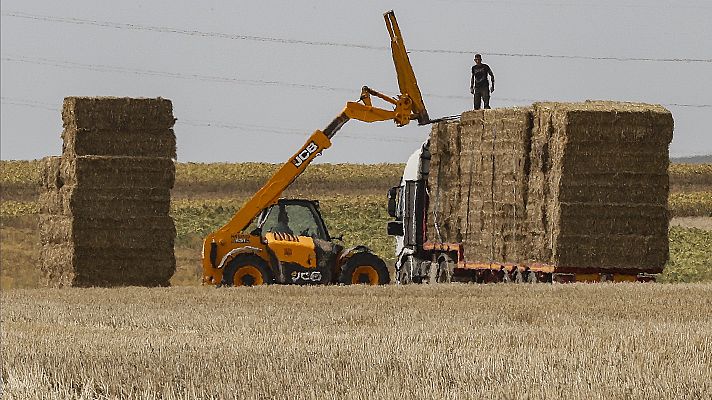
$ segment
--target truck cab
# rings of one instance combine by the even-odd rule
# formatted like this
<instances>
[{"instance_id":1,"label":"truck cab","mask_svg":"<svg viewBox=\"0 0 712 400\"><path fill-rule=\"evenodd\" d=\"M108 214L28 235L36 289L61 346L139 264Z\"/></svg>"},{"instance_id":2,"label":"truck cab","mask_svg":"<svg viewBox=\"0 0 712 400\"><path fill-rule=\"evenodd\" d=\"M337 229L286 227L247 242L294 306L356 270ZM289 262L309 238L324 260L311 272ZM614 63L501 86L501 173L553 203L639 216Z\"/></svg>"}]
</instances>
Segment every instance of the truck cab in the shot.
<instances>
[{"instance_id":1,"label":"truck cab","mask_svg":"<svg viewBox=\"0 0 712 400\"><path fill-rule=\"evenodd\" d=\"M452 278L452 274L459 255L459 245L439 244L438 248L434 248L427 241L427 217L429 198L427 183L430 167L430 161L429 140L426 140L408 159L399 186L392 187L388 193L388 213L394 219L388 223L388 234L395 237L395 253L396 257L395 274L395 279L398 284L416 283L449 282ZM437 222L434 227L437 231Z\"/></svg>"}]
</instances>

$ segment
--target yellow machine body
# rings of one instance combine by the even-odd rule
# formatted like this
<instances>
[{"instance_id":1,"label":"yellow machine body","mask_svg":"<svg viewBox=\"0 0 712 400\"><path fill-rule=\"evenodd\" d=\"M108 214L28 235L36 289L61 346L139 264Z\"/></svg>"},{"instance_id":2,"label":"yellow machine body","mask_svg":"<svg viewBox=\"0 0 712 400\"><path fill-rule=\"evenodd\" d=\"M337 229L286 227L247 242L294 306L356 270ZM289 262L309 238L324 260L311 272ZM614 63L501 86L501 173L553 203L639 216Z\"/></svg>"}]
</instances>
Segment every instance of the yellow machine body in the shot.
<instances>
[{"instance_id":1,"label":"yellow machine body","mask_svg":"<svg viewBox=\"0 0 712 400\"><path fill-rule=\"evenodd\" d=\"M264 234L269 248L282 263L295 263L305 268L312 269L317 267L315 247L313 238L304 236L299 236L275 232L271 232Z\"/></svg>"},{"instance_id":2,"label":"yellow machine body","mask_svg":"<svg viewBox=\"0 0 712 400\"><path fill-rule=\"evenodd\" d=\"M299 269L296 274L305 274L317 266L317 247L311 237L304 235L286 237L273 232L245 231L263 211L277 204L282 193L308 166L314 159L331 146L331 139L342 126L351 119L369 122L392 120L399 126L407 125L413 119L422 124L430 123L394 13L390 10L384 16L391 41L392 54L401 93L394 98L364 86L358 102L348 102L341 112L324 130L316 130L306 142L269 180L266 184L249 199L223 227L205 237L202 251L203 284L217 284L221 282L225 268L239 257L249 257L250 262L267 265L273 272L279 270L284 276L284 264ZM393 105L393 109L385 109L372 106L371 95ZM372 281L372 272L365 267L354 276ZM343 262L348 255L338 253L333 259ZM335 274L322 268L333 282ZM274 279L287 281L290 277L281 276ZM260 270L259 266L250 265L251 270ZM299 283L295 281L282 283Z\"/></svg>"}]
</instances>

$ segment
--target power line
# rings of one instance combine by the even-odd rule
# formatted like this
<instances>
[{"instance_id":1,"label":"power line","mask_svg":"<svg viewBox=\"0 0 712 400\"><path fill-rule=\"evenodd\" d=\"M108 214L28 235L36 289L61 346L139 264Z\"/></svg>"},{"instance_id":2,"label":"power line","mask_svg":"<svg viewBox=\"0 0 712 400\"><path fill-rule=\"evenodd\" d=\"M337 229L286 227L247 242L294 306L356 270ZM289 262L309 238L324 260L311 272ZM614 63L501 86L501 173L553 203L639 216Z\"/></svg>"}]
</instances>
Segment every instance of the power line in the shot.
<instances>
[{"instance_id":1,"label":"power line","mask_svg":"<svg viewBox=\"0 0 712 400\"><path fill-rule=\"evenodd\" d=\"M249 124L231 122L215 121L193 120L186 120L178 119L175 124L187 126L215 128L253 132L257 132L272 133L282 135L291 135L304 137L311 133L311 131L292 129L279 127ZM404 143L422 142L424 138L416 137L403 137L399 136L381 137L341 134L340 133L339 138L364 141L379 142ZM1 97L0 100L3 104L27 107L59 112L61 107L54 106L48 103L37 102L31 100Z\"/></svg>"},{"instance_id":2,"label":"power line","mask_svg":"<svg viewBox=\"0 0 712 400\"><path fill-rule=\"evenodd\" d=\"M96 64L86 64L60 60L56 60L45 58L39 58L4 56L2 60L11 62L43 65L69 69L80 69L98 72L109 72L140 75L164 77L170 78L224 83L233 83L254 86L281 86L332 91L346 91L353 92L354 90L346 88L339 88L321 85L304 84L279 81L257 80L245 79L197 74L191 74L130 68L115 66Z\"/></svg>"},{"instance_id":3,"label":"power line","mask_svg":"<svg viewBox=\"0 0 712 400\"><path fill-rule=\"evenodd\" d=\"M199 127L211 127L232 130L247 130L265 132L279 134L305 136L311 133L299 130L292 130L276 127L271 127L255 125L246 125L237 123L216 121L177 120L176 124ZM338 138L342 138L368 141L381 142L412 143L413 141L422 142L424 138L416 137L397 137L393 136L387 137L379 137L356 135L342 134L337 135Z\"/></svg>"},{"instance_id":4,"label":"power line","mask_svg":"<svg viewBox=\"0 0 712 400\"><path fill-rule=\"evenodd\" d=\"M2 16L38 21L49 22L116 29L176 34L199 37L266 42L282 44L293 44L315 46L340 47L384 51L391 50L387 47L362 44L325 41L317 41L237 34L194 30L183 28L168 27L86 19L31 14L18 11L3 11ZM641 57L597 56L527 53L514 53L482 50L478 52L491 56L561 59L607 61L632 62L673 62L696 63L712 63L712 59L696 58L663 58ZM440 49L410 49L411 53L442 54L474 54L474 50Z\"/></svg>"},{"instance_id":5,"label":"power line","mask_svg":"<svg viewBox=\"0 0 712 400\"><path fill-rule=\"evenodd\" d=\"M29 100L8 98L3 96L4 97L0 97L0 101L4 104L36 108L54 111L60 111L60 109L56 106L46 103L37 102Z\"/></svg>"},{"instance_id":6,"label":"power line","mask_svg":"<svg viewBox=\"0 0 712 400\"><path fill-rule=\"evenodd\" d=\"M255 80L197 74L189 74L174 72L137 69L96 64L87 64L43 58L34 58L18 56L4 56L1 60L12 62L42 65L70 69L79 69L97 72L104 72L151 76L189 80L205 81L223 83L242 84L252 86L281 86L311 90L321 90L354 94L361 91L353 89L323 85L297 83L281 81ZM471 100L471 96L457 95L445 95L429 93L423 93L424 97L464 100ZM499 100L516 104L531 103L545 100L546 99L514 98L498 97ZM667 106L689 108L711 108L712 104L665 103L661 105Z\"/></svg>"},{"instance_id":7,"label":"power line","mask_svg":"<svg viewBox=\"0 0 712 400\"><path fill-rule=\"evenodd\" d=\"M127 23L84 19L69 17L60 17L41 15L37 15L14 11L3 11L2 16L49 22L101 27L125 30L145 31L163 33L177 34L190 36L252 41L277 43L282 44L296 44L318 46L330 46L347 47L374 50L389 50L389 47L379 46L373 46L361 44L330 42L326 41L313 41L294 39L290 39L260 36L235 34L216 32L192 30L188 29Z\"/></svg>"}]
</instances>

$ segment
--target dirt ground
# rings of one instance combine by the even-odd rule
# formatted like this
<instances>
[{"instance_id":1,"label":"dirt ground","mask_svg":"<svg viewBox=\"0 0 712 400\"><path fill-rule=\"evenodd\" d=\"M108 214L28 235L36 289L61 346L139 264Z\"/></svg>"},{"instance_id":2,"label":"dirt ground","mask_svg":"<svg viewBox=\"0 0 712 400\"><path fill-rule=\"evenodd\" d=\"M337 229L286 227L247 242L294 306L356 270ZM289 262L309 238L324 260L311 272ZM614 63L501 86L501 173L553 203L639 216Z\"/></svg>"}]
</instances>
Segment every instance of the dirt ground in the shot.
<instances>
[{"instance_id":1,"label":"dirt ground","mask_svg":"<svg viewBox=\"0 0 712 400\"><path fill-rule=\"evenodd\" d=\"M678 226L688 228L696 228L706 230L712 230L712 217L676 217L671 220L670 223L671 226Z\"/></svg>"}]
</instances>

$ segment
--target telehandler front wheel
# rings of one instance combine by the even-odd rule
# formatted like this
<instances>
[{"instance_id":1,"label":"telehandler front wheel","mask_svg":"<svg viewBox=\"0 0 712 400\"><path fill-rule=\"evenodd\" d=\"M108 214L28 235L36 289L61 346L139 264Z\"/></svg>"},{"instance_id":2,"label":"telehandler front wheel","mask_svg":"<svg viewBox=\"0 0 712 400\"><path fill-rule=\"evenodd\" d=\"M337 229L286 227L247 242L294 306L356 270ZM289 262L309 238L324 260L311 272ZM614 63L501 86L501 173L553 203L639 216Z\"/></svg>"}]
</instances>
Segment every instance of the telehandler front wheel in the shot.
<instances>
[{"instance_id":1,"label":"telehandler front wheel","mask_svg":"<svg viewBox=\"0 0 712 400\"><path fill-rule=\"evenodd\" d=\"M383 285L389 283L390 279L390 275L384 261L377 256L371 253L358 253L349 258L343 267L339 279L340 283L348 285L353 284Z\"/></svg>"},{"instance_id":2,"label":"telehandler front wheel","mask_svg":"<svg viewBox=\"0 0 712 400\"><path fill-rule=\"evenodd\" d=\"M254 254L242 255L238 256L229 263L224 270L221 285L224 286L253 286L273 283L272 282L267 265L264 260Z\"/></svg>"}]
</instances>

